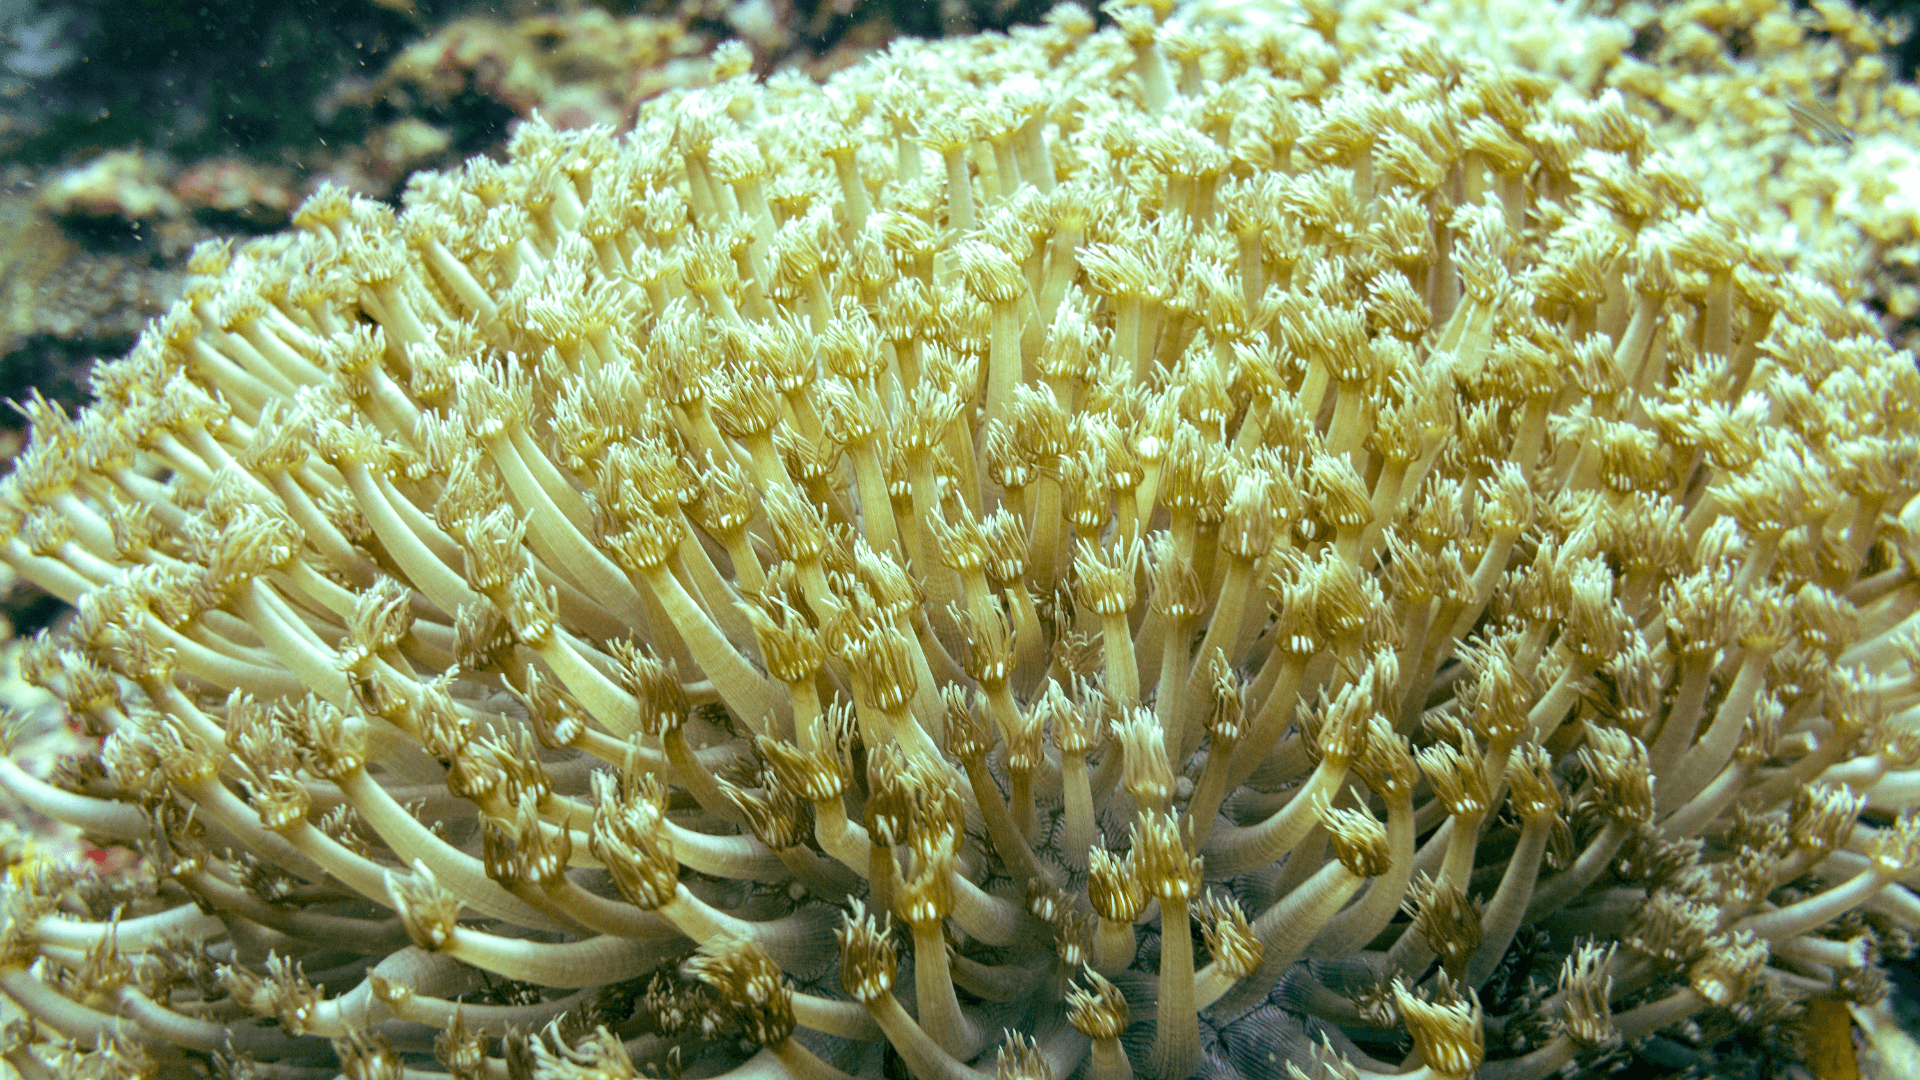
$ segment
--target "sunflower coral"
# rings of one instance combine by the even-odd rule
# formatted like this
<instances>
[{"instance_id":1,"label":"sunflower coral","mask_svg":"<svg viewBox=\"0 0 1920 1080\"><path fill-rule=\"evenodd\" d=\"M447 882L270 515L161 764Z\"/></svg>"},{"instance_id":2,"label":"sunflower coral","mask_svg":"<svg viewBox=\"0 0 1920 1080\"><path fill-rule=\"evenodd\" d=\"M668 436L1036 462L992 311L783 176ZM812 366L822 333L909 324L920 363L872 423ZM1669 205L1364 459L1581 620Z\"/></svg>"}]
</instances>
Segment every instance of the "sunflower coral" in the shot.
<instances>
[{"instance_id":1,"label":"sunflower coral","mask_svg":"<svg viewBox=\"0 0 1920 1080\"><path fill-rule=\"evenodd\" d=\"M299 211L296 233L198 253L187 298L95 379L99 402L74 418L34 403L34 442L6 482L5 560L80 609L68 632L35 642L26 666L105 742L57 787L0 762L0 785L98 837L149 842L151 878L109 889L46 873L8 888L0 987L25 1013L3 1054L29 1078L63 1066L267 1076L629 1077L651 1070L751 1076L1086 1077L1378 1076L1541 1078L1657 1032L1772 1023L1810 994L1871 994L1874 957L1920 927L1915 659L1916 370L1871 320L1711 205L1629 102L1458 53L1416 22L1356 26L1316 4L1299 24L1223 30L1120 7L1108 31L1072 7L1014 35L904 45L827 83L749 79L738 47L718 54L712 87L655 103L627 135L523 126L509 159L416 178L400 212L327 190Z\"/></svg>"}]
</instances>

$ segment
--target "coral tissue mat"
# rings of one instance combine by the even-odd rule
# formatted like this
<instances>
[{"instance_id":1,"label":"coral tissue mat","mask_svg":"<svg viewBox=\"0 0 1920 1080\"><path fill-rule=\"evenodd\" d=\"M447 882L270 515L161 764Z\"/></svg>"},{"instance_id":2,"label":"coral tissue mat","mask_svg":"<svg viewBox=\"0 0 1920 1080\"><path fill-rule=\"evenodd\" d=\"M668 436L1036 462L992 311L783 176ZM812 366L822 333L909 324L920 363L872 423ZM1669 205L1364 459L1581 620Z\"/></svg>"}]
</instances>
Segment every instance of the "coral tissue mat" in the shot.
<instances>
[{"instance_id":1,"label":"coral tissue mat","mask_svg":"<svg viewBox=\"0 0 1920 1080\"><path fill-rule=\"evenodd\" d=\"M24 1014L0 1049L26 1078L60 1073L570 1080L651 1073L1121 1079L1254 1076L1543 1078L1664 1030L1686 1039L1783 1023L1804 998L1872 992L1877 956L1920 928L1916 637L1916 371L1865 311L1732 223L1631 104L1461 53L1414 22L1352 25L1316 6L1302 25L1251 30L1168 23L1129 7L1103 32L1075 8L1013 35L902 45L821 85L747 77L744 49L722 49L709 87L656 101L625 135L524 125L508 159L415 178L400 211L326 190L306 202L290 234L198 251L186 298L94 379L98 401L73 419L35 403L33 441L7 480L0 558L80 609L69 629L32 645L26 667L105 743L57 786L0 767L0 786L97 837L150 843L147 876L109 886L44 871L7 885L0 988Z\"/></svg>"}]
</instances>

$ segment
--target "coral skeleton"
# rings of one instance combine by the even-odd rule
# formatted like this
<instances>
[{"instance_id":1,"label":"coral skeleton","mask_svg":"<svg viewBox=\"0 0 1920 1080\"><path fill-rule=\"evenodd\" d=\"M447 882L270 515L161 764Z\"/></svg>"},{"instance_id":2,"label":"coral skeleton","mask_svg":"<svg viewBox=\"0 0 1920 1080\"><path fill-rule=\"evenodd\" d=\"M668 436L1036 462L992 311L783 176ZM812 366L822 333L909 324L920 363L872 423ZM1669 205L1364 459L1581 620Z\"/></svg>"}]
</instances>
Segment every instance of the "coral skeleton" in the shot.
<instances>
[{"instance_id":1,"label":"coral skeleton","mask_svg":"<svg viewBox=\"0 0 1920 1080\"><path fill-rule=\"evenodd\" d=\"M1645 100L1491 60L1424 24L1307 4L1297 20L1239 27L1119 6L1106 30L1075 6L1010 35L905 43L826 82L750 77L744 48L719 49L709 86L648 104L628 132L522 125L508 156L413 179L400 209L322 189L282 235L198 250L185 298L93 379L97 401L75 416L32 400L33 440L5 481L0 559L78 609L22 663L102 743L48 780L0 762L0 788L99 841L142 846L142 873L113 881L42 867L5 883L0 989L20 1010L0 1053L27 1080L62 1074L579 1080L644 1076L1088 1080L1266 1077L1542 1080L1657 1037L1700 1045L1739 1028L1779 1034L1805 998L1874 996L1877 962L1920 932L1920 578L1920 374L1846 291L1759 235L1660 144Z\"/></svg>"}]
</instances>

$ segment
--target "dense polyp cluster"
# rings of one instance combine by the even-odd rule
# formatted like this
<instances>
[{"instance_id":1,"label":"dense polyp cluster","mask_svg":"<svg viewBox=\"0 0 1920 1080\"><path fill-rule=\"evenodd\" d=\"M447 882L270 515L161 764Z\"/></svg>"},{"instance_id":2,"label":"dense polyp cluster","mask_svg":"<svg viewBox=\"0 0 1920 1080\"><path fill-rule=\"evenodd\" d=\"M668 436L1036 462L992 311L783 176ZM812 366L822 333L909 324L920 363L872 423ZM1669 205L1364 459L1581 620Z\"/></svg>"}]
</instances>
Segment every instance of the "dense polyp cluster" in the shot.
<instances>
[{"instance_id":1,"label":"dense polyp cluster","mask_svg":"<svg viewBox=\"0 0 1920 1080\"><path fill-rule=\"evenodd\" d=\"M34 642L25 664L104 744L47 783L0 762L0 785L95 837L148 844L145 876L102 882L42 867L7 886L0 988L22 1010L3 1054L29 1080L64 1071L569 1080L655 1073L1051 1077L1542 1077L1662 1031L1700 1043L1741 1024L1777 1032L1802 998L1875 994L1874 962L1920 927L1919 788L1915 364L1877 339L1872 318L1738 228L1628 102L1450 52L1416 22L1356 25L1315 4L1299 24L1227 31L1121 7L1105 32L1075 8L1012 36L901 45L826 84L748 78L740 49L721 51L712 88L656 102L626 134L523 126L508 161L415 178L402 211L324 191L291 234L199 252L187 298L95 379L99 401L74 419L33 402L34 440L6 482L5 560L79 609L68 631Z\"/></svg>"}]
</instances>

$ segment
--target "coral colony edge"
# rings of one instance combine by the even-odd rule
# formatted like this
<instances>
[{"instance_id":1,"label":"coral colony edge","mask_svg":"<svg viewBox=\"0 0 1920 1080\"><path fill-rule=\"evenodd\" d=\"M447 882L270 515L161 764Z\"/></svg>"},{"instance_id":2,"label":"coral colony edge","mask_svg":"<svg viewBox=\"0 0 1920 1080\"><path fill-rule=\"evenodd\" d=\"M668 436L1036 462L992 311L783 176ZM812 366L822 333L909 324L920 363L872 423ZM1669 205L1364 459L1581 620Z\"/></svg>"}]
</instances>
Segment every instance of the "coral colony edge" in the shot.
<instances>
[{"instance_id":1,"label":"coral colony edge","mask_svg":"<svg viewBox=\"0 0 1920 1080\"><path fill-rule=\"evenodd\" d=\"M119 882L38 866L6 886L0 989L20 1009L0 1052L28 1080L57 1075L591 1080L641 1075L968 1078L1547 1078L1658 1034L1698 1046L1743 1027L1783 1045L1800 1001L1880 992L1875 963L1920 927L1920 797L1917 373L1867 313L1719 213L1630 103L1459 53L1410 19L1356 25L1313 3L1299 25L1212 29L1125 7L1107 31L1073 7L1014 35L904 44L827 82L751 79L738 46L717 54L713 85L647 106L629 134L523 126L508 160L416 177L400 210L322 190L284 235L198 251L185 299L94 379L98 401L72 419L36 400L32 443L4 483L6 562L79 609L67 631L32 642L23 666L104 743L49 782L0 762L0 785L96 838L146 845L145 872Z\"/></svg>"}]
</instances>

